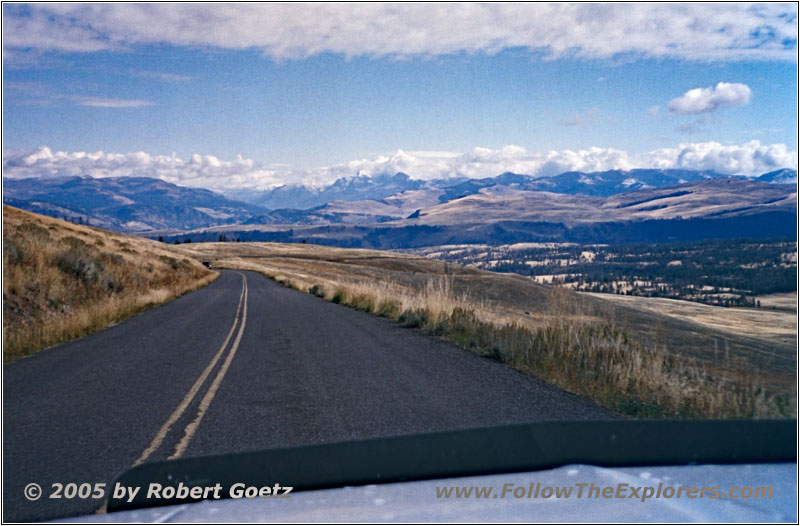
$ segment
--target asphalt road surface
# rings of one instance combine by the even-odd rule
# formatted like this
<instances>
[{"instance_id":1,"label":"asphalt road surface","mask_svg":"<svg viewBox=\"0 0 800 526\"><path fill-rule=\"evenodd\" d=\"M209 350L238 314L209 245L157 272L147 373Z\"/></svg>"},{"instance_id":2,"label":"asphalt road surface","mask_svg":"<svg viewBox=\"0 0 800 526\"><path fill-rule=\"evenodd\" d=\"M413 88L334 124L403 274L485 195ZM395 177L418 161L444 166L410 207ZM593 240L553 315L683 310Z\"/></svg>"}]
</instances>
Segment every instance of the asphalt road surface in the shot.
<instances>
[{"instance_id":1,"label":"asphalt road surface","mask_svg":"<svg viewBox=\"0 0 800 526\"><path fill-rule=\"evenodd\" d=\"M610 419L615 416L585 399L549 387L506 366L475 355L413 329L286 288L252 272L226 271L211 285L84 338L36 353L3 367L3 522L39 520L94 513L103 506L103 499L52 499L53 484L112 483L119 475L136 464L156 460L475 427L548 420ZM35 501L27 500L24 490L30 482L40 485L43 495Z\"/></svg>"}]
</instances>

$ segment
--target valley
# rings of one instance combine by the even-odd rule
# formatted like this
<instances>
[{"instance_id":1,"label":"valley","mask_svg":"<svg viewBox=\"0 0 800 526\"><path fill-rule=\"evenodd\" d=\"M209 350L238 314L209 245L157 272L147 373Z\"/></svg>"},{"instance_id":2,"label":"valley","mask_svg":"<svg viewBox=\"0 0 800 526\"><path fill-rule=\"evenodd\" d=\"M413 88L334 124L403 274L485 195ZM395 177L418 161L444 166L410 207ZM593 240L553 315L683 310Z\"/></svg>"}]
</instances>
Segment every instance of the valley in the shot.
<instances>
[{"instance_id":1,"label":"valley","mask_svg":"<svg viewBox=\"0 0 800 526\"><path fill-rule=\"evenodd\" d=\"M404 250L404 252L502 273L513 273L533 278L537 282L557 285L579 291L632 296L680 299L712 305L762 308L772 308L769 299L763 306L759 296L797 291L797 245L795 241L770 239L734 239L654 244L631 244L521 243L506 245L447 245Z\"/></svg>"}]
</instances>

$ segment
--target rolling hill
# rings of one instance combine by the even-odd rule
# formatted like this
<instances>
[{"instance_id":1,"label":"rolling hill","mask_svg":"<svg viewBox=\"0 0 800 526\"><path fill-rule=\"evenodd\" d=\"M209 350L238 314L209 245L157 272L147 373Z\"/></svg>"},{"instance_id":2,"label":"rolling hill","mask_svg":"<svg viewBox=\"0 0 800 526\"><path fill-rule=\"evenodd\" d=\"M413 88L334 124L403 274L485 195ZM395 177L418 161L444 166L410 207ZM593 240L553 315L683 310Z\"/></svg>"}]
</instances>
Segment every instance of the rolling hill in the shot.
<instances>
[{"instance_id":1,"label":"rolling hill","mask_svg":"<svg viewBox=\"0 0 800 526\"><path fill-rule=\"evenodd\" d=\"M48 216L68 219L123 232L146 231L156 229L188 229L239 222L266 211L257 206L231 200L208 190L178 186L159 179L140 177L93 178L92 177L70 177L15 179L3 178L3 203Z\"/></svg>"},{"instance_id":2,"label":"rolling hill","mask_svg":"<svg viewBox=\"0 0 800 526\"><path fill-rule=\"evenodd\" d=\"M213 281L218 276L193 259L186 258L171 250L170 246L136 236L120 234L84 225L78 225L3 205L3 360L7 362L47 346L90 333Z\"/></svg>"}]
</instances>

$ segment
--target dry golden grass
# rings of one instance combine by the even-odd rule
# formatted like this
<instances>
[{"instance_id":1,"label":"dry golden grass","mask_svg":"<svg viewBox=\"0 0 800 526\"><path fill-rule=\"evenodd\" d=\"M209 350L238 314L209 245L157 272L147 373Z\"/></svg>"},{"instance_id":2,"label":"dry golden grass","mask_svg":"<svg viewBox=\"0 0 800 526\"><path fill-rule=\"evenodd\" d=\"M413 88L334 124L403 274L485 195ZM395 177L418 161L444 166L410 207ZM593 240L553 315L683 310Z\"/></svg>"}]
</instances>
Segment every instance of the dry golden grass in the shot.
<instances>
[{"instance_id":1,"label":"dry golden grass","mask_svg":"<svg viewBox=\"0 0 800 526\"><path fill-rule=\"evenodd\" d=\"M761 308L766 309L779 309L792 312L797 313L797 302L798 300L797 291L789 293L778 293L760 296L754 298L761 303ZM796 254L791 255L796 258Z\"/></svg>"},{"instance_id":2,"label":"dry golden grass","mask_svg":"<svg viewBox=\"0 0 800 526\"><path fill-rule=\"evenodd\" d=\"M168 245L144 239L74 224L9 207L3 205L3 360L7 362L48 346L87 334L153 306L210 283L219 275L205 268L198 261L173 253Z\"/></svg>"},{"instance_id":3,"label":"dry golden grass","mask_svg":"<svg viewBox=\"0 0 800 526\"><path fill-rule=\"evenodd\" d=\"M707 360L669 346L674 342L682 343L698 336L689 331L677 336L663 328L670 318L627 311L602 300L576 294L561 288L547 287L518 276L500 275L389 252L268 243L205 243L180 246L181 253L212 261L216 267L255 270L291 287L445 337L466 348L511 365L569 391L584 395L623 414L642 417L762 418L795 416L794 394L781 383L782 390L766 389L756 370L738 356L715 357L709 348ZM680 325L667 326L669 331L682 330Z\"/></svg>"},{"instance_id":4,"label":"dry golden grass","mask_svg":"<svg viewBox=\"0 0 800 526\"><path fill-rule=\"evenodd\" d=\"M778 345L785 344L795 347L797 338L797 314L786 310L773 310L766 308L759 309L734 307L728 308L684 300L605 294L587 292L585 293L605 300L623 305L627 305L699 324L713 329L772 342ZM796 297L795 293L785 296Z\"/></svg>"}]
</instances>

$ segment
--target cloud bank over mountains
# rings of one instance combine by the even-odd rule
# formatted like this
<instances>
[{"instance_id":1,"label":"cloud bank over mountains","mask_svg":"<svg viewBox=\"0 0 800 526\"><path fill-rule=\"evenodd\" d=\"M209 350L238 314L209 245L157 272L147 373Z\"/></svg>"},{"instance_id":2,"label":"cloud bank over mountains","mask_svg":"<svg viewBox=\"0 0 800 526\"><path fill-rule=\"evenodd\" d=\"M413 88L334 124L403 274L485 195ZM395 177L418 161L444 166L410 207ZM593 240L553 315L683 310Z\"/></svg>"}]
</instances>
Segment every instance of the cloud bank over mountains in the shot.
<instances>
[{"instance_id":1,"label":"cloud bank over mountains","mask_svg":"<svg viewBox=\"0 0 800 526\"><path fill-rule=\"evenodd\" d=\"M375 57L430 56L465 52L493 54L504 49L521 48L553 58L570 57L597 59L628 56L701 60L796 60L797 7L794 3L620 4L480 4L476 3L438 4L403 4L381 3L256 4L112 3L74 4L54 3L50 4L3 4L4 48L15 53L56 51L73 52L122 51L138 45L164 45L234 49L255 49L275 60L300 59L323 53Z\"/></svg>"},{"instance_id":2,"label":"cloud bank over mountains","mask_svg":"<svg viewBox=\"0 0 800 526\"><path fill-rule=\"evenodd\" d=\"M459 176L473 178L490 177L508 171L542 177L570 171L592 172L617 169L628 170L639 168L707 170L721 173L753 176L782 168L797 169L797 152L788 150L785 144L764 145L756 140L740 145L724 145L716 142L684 143L672 148L663 148L640 154L632 154L618 149L593 147L588 149L539 152L528 152L525 148L511 145L498 149L476 147L467 153L398 150L394 153L308 170L295 170L284 167L264 165L240 156L231 161L220 160L216 156L195 154L186 159L171 155L153 155L143 152L125 153L53 151L45 145L33 151L5 151L3 161L4 177L14 178L68 176L117 177L122 176L139 176L159 178L179 185L224 190L237 188L266 189L284 184L326 185L341 177L366 176L404 172L413 178L426 180Z\"/></svg>"}]
</instances>

